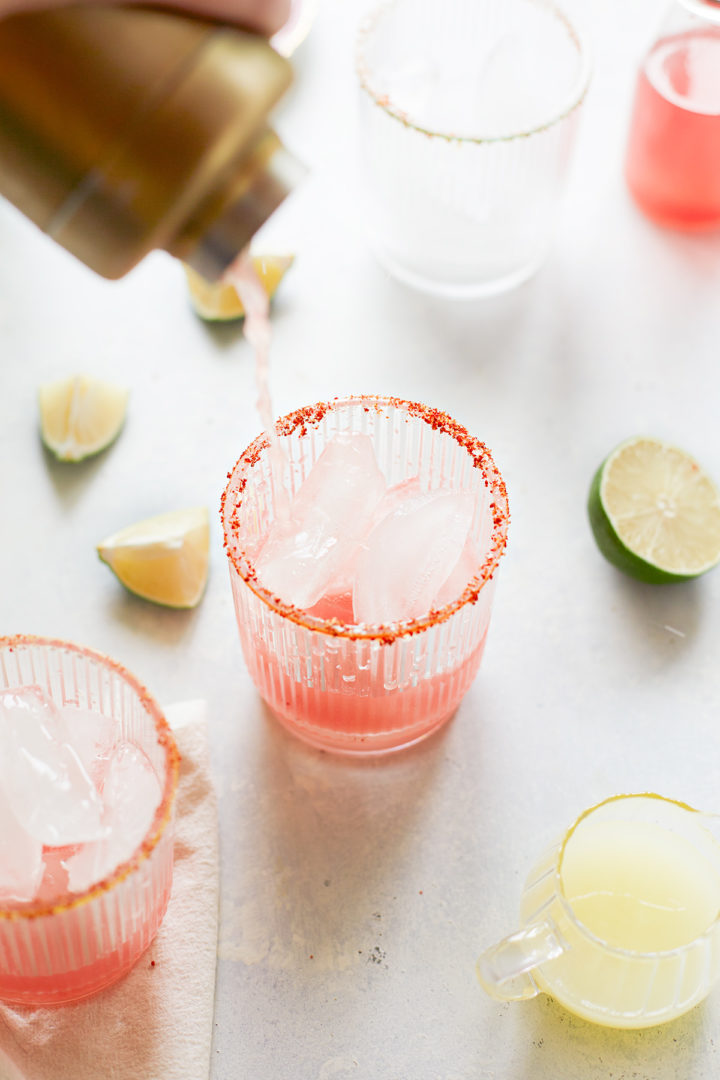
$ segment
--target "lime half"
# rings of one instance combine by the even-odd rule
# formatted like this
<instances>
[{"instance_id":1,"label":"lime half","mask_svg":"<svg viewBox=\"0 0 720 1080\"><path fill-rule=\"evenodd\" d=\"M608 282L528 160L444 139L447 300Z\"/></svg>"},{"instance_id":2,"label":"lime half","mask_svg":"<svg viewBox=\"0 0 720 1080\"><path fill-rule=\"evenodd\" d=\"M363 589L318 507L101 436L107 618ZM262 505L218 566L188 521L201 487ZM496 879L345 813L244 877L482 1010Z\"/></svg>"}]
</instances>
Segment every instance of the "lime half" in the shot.
<instances>
[{"instance_id":1,"label":"lime half","mask_svg":"<svg viewBox=\"0 0 720 1080\"><path fill-rule=\"evenodd\" d=\"M635 579L651 583L668 583L684 581L701 575L720 562L720 490L695 459L680 449L651 437L635 437L625 441L612 451L595 474L589 493L588 510L592 530L600 551L615 566Z\"/></svg>"}]
</instances>

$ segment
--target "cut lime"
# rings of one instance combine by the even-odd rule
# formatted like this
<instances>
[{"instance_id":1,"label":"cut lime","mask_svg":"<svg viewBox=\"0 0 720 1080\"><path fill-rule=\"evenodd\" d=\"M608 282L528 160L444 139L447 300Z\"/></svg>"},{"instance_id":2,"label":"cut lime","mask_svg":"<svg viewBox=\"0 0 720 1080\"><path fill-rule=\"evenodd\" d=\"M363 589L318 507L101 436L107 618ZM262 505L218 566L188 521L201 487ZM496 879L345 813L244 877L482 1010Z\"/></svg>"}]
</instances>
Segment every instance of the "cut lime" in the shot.
<instances>
[{"instance_id":1,"label":"cut lime","mask_svg":"<svg viewBox=\"0 0 720 1080\"><path fill-rule=\"evenodd\" d=\"M615 566L635 579L652 583L668 583L684 581L701 575L720 562L720 492L709 476L692 457L680 449L654 438L634 437L624 442L611 452L595 474L589 494L588 511L593 534L601 552Z\"/></svg>"},{"instance_id":2,"label":"cut lime","mask_svg":"<svg viewBox=\"0 0 720 1080\"><path fill-rule=\"evenodd\" d=\"M122 529L99 544L97 550L100 557L113 571L124 586L137 595L156 603L175 608L193 608L201 598L208 577L209 523L207 508L195 507L154 516Z\"/></svg>"},{"instance_id":3,"label":"cut lime","mask_svg":"<svg viewBox=\"0 0 720 1080\"><path fill-rule=\"evenodd\" d=\"M42 439L46 446L62 461L79 461L104 449L118 436L124 422L128 397L128 390L85 375L76 375L60 381L44 385L39 388L39 405Z\"/></svg>"},{"instance_id":4,"label":"cut lime","mask_svg":"<svg viewBox=\"0 0 720 1080\"><path fill-rule=\"evenodd\" d=\"M209 282L190 267L184 265L192 304L195 311L202 319L209 321L229 321L243 317L245 313L242 303L233 285L225 281ZM252 255L252 263L269 297L273 296L283 276L294 260L294 255Z\"/></svg>"}]
</instances>

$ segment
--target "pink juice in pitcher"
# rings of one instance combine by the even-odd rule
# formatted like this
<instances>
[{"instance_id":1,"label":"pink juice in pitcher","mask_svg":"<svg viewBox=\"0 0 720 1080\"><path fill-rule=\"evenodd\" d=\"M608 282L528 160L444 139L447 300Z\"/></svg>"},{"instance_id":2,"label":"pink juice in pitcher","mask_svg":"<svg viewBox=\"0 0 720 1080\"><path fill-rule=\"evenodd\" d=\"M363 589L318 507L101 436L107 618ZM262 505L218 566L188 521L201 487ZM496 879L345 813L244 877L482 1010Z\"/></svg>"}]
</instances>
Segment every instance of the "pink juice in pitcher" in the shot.
<instances>
[{"instance_id":1,"label":"pink juice in pitcher","mask_svg":"<svg viewBox=\"0 0 720 1080\"><path fill-rule=\"evenodd\" d=\"M638 78L626 160L626 177L629 188L639 207L653 220L662 225L690 230L720 226L720 26L707 26L660 39L652 48L643 63Z\"/></svg>"}]
</instances>

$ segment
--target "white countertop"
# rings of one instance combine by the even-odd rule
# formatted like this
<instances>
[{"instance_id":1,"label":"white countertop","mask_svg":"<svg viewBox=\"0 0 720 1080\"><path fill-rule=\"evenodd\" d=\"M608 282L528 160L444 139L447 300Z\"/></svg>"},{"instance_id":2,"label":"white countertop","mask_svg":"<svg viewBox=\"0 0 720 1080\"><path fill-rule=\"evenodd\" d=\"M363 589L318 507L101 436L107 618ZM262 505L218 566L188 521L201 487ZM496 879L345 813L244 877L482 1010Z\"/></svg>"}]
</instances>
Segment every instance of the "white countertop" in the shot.
<instances>
[{"instance_id":1,"label":"white countertop","mask_svg":"<svg viewBox=\"0 0 720 1080\"><path fill-rule=\"evenodd\" d=\"M296 59L296 84L276 122L286 141L311 168L310 177L267 226L256 247L297 252L274 308L273 390L277 412L358 389L413 398L447 410L488 443L507 482L513 518L483 667L451 725L424 745L376 762L352 762L303 747L265 713L246 673L238 644L217 509L227 471L257 432L252 357L237 326L208 328L190 310L181 267L156 254L119 284L101 281L43 238L8 206L0 206L0 494L1 502L0 631L58 635L106 651L137 674L161 702L207 697L222 824L222 913L213 1074L216 1080L714 1080L720 1071L720 989L685 1019L643 1032L609 1032L573 1018L544 996L524 1004L499 1005L482 994L473 974L477 953L514 928L522 883L535 855L587 806L615 792L653 790L720 811L720 571L683 587L643 587L618 574L596 552L584 504L595 466L616 443L633 433L652 433L686 447L720 480L720 237L686 237L658 231L637 213L623 187L622 161L636 61L662 10L654 0L574 0L594 41L595 64L557 244L545 269L523 289L492 301L457 303L429 299L389 280L368 251L356 213L352 44L356 0L327 0ZM196 611L175 613L129 596L95 555L95 543L125 525L157 512L202 502L212 509L211 573L207 593ZM127 383L132 389L127 425L115 446L76 467L55 463L39 443L35 400L37 384L80 370Z\"/></svg>"}]
</instances>

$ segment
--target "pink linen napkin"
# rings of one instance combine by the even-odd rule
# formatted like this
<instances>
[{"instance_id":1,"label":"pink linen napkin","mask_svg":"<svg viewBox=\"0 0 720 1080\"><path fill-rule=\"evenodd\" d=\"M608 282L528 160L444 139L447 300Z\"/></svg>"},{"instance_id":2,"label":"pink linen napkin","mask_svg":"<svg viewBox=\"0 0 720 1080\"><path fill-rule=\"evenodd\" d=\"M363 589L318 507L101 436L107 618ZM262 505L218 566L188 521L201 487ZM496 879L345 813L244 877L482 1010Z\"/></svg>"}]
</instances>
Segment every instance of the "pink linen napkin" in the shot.
<instances>
[{"instance_id":1,"label":"pink linen napkin","mask_svg":"<svg viewBox=\"0 0 720 1080\"><path fill-rule=\"evenodd\" d=\"M170 706L164 710L175 735L182 758L177 799L175 857L172 894L162 926L153 944L123 980L84 1002L51 1008L24 1008L0 1004L0 1080L95 1080L106 1077L115 1080L202 1080L209 1076L217 943L219 878L217 801L210 775L205 701L195 701Z\"/></svg>"}]
</instances>

